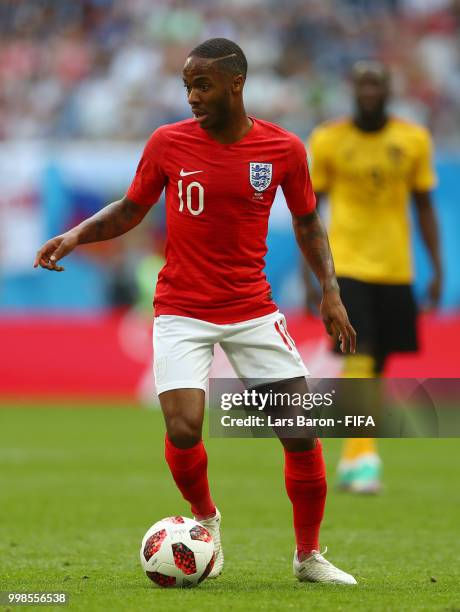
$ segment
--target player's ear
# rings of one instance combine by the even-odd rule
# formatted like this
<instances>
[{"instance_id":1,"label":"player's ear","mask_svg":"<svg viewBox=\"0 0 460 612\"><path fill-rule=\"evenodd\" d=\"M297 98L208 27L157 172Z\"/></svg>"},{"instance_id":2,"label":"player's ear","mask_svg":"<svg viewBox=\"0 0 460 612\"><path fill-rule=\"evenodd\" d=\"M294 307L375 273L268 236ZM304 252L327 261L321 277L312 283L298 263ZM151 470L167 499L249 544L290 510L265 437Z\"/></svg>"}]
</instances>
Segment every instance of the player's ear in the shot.
<instances>
[{"instance_id":1,"label":"player's ear","mask_svg":"<svg viewBox=\"0 0 460 612\"><path fill-rule=\"evenodd\" d=\"M233 93L240 93L242 90L244 85L245 79L246 78L242 75L240 74L233 77L232 85L232 89Z\"/></svg>"}]
</instances>

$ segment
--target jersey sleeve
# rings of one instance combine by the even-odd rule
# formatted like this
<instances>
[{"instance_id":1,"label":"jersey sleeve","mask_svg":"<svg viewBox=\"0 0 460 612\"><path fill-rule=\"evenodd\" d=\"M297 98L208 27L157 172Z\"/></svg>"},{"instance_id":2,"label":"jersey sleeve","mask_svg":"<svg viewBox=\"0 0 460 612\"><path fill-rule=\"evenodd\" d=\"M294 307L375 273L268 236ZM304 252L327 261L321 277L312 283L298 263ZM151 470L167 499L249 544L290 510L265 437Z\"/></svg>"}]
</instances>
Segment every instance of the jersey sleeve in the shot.
<instances>
[{"instance_id":1,"label":"jersey sleeve","mask_svg":"<svg viewBox=\"0 0 460 612\"><path fill-rule=\"evenodd\" d=\"M417 148L418 153L413 174L412 189L415 191L429 191L435 187L437 181L433 166L433 150L431 138L429 132L425 129L423 129L420 134L420 138Z\"/></svg>"},{"instance_id":2,"label":"jersey sleeve","mask_svg":"<svg viewBox=\"0 0 460 612\"><path fill-rule=\"evenodd\" d=\"M310 178L305 147L299 138L293 136L291 142L287 158L287 169L286 174L281 186L291 213L297 216L305 215L310 213L316 208L316 201Z\"/></svg>"},{"instance_id":3,"label":"jersey sleeve","mask_svg":"<svg viewBox=\"0 0 460 612\"><path fill-rule=\"evenodd\" d=\"M310 139L307 146L311 157L311 178L313 185L314 191L318 193L330 191L330 175L328 157L328 149L327 144L325 141L324 132L321 128L317 128L311 135Z\"/></svg>"},{"instance_id":4,"label":"jersey sleeve","mask_svg":"<svg viewBox=\"0 0 460 612\"><path fill-rule=\"evenodd\" d=\"M163 160L165 156L165 140L161 128L154 132L148 141L145 147L137 168L134 178L126 194L127 198L139 205L146 206L151 206L157 202L167 182L167 178L163 166Z\"/></svg>"}]
</instances>

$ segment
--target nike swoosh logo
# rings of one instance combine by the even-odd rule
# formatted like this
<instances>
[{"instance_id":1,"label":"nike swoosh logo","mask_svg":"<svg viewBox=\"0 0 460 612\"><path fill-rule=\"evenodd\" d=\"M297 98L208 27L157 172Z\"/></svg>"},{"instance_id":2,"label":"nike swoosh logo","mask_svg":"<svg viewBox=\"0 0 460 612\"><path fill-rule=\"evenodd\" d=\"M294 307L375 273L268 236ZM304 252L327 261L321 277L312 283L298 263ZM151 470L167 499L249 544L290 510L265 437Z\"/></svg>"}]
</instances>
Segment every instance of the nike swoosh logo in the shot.
<instances>
[{"instance_id":1,"label":"nike swoosh logo","mask_svg":"<svg viewBox=\"0 0 460 612\"><path fill-rule=\"evenodd\" d=\"M198 170L200 171L193 171L187 172L183 170L185 169L181 169L180 174L181 177L183 177L194 174L198 173L202 173L204 171Z\"/></svg>"}]
</instances>

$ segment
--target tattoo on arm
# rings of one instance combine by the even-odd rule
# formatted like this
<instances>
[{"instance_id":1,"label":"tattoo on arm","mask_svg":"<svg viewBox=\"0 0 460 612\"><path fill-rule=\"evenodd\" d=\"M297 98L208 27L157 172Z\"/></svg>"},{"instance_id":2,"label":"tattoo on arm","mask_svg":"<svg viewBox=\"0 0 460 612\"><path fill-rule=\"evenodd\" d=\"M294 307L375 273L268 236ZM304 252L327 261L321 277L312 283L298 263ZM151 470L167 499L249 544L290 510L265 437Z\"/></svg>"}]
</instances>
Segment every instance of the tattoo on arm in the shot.
<instances>
[{"instance_id":1,"label":"tattoo on arm","mask_svg":"<svg viewBox=\"0 0 460 612\"><path fill-rule=\"evenodd\" d=\"M319 215L316 210L306 216L293 216L293 224L296 237L299 246L305 258L318 279L324 291L333 290L338 291L338 286L336 278L333 260L326 231Z\"/></svg>"},{"instance_id":2,"label":"tattoo on arm","mask_svg":"<svg viewBox=\"0 0 460 612\"><path fill-rule=\"evenodd\" d=\"M79 244L108 240L121 235L127 232L140 223L147 213L150 207L138 205L124 197L123 199L110 204L88 219L75 228L78 233L78 238Z\"/></svg>"}]
</instances>

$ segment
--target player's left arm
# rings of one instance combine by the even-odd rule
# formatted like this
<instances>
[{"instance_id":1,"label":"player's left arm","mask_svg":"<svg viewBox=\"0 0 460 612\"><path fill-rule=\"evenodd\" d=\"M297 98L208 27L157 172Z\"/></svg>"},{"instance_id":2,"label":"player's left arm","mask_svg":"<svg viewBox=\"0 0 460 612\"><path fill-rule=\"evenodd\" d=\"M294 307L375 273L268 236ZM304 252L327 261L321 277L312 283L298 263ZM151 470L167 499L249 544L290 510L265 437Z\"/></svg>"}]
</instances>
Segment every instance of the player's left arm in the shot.
<instances>
[{"instance_id":1,"label":"player's left arm","mask_svg":"<svg viewBox=\"0 0 460 612\"><path fill-rule=\"evenodd\" d=\"M290 142L291 146L287 158L287 170L284 180L281 185L289 208L292 215L294 231L299 246L306 260L320 283L322 294L320 313L328 333L333 337L335 341L340 340L341 352L355 352L356 346L356 333L349 321L348 316L340 298L340 292L336 277L332 254L330 248L327 233L316 208L316 202L310 177L305 148L302 142L297 137L293 136Z\"/></svg>"},{"instance_id":2,"label":"player's left arm","mask_svg":"<svg viewBox=\"0 0 460 612\"><path fill-rule=\"evenodd\" d=\"M322 126L318 126L312 133L307 144L307 150L309 153L309 161L308 168L309 178L306 179L314 186L314 194L317 210L321 210L321 205L324 200L324 196L329 193L331 186L331 163L330 154L331 146L328 141L328 137L329 131ZM303 270L303 275L306 291L306 312L316 315L320 312L320 306L322 297L322 293L315 279L311 268L305 260Z\"/></svg>"},{"instance_id":3,"label":"player's left arm","mask_svg":"<svg viewBox=\"0 0 460 612\"><path fill-rule=\"evenodd\" d=\"M326 230L316 209L311 212L304 215L292 215L295 235L299 246L306 260L316 276L321 286L322 294L320 309L321 316L328 333L337 341L339 339L342 352L356 352L356 333L349 321L348 316L340 298L340 292L336 277L332 254L330 248Z\"/></svg>"},{"instance_id":4,"label":"player's left arm","mask_svg":"<svg viewBox=\"0 0 460 612\"><path fill-rule=\"evenodd\" d=\"M438 225L431 198L431 192L436 184L436 178L433 161L433 146L430 134L426 129L419 127L416 132L417 156L415 163L411 188L416 207L417 215L423 239L429 253L433 266L433 276L428 289L428 296L432 306L437 306L441 295L442 283L442 265L439 246Z\"/></svg>"},{"instance_id":5,"label":"player's left arm","mask_svg":"<svg viewBox=\"0 0 460 612\"><path fill-rule=\"evenodd\" d=\"M428 290L429 298L432 306L436 307L439 303L442 288L443 276L442 263L440 254L438 225L436 215L432 203L431 195L429 191L414 191L413 196L416 207L418 221L423 239L431 259L433 270L433 275Z\"/></svg>"}]
</instances>

